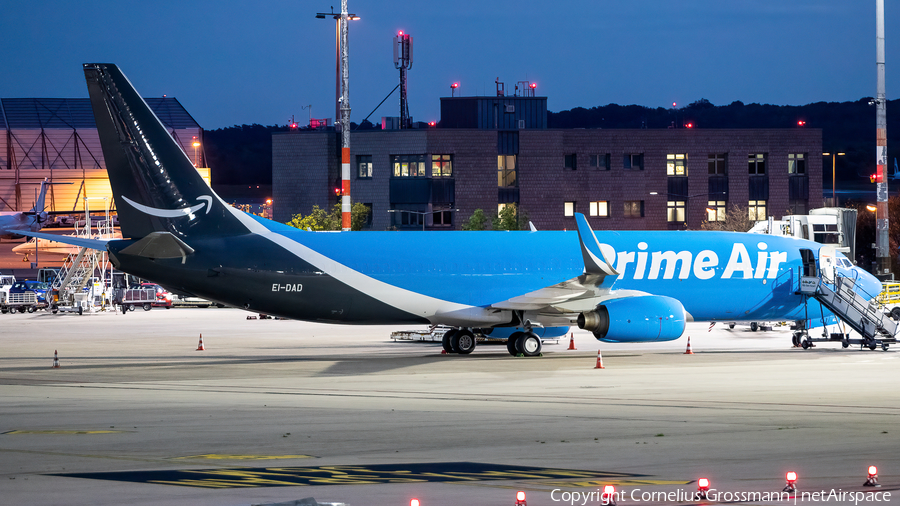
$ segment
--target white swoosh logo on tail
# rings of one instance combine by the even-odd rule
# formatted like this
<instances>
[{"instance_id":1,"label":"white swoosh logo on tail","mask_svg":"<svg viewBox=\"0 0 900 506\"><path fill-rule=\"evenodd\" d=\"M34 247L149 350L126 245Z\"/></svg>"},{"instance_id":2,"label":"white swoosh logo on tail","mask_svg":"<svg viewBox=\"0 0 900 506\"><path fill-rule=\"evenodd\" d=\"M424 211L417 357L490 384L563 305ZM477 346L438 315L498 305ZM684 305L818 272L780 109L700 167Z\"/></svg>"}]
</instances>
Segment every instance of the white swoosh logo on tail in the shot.
<instances>
[{"instance_id":1,"label":"white swoosh logo on tail","mask_svg":"<svg viewBox=\"0 0 900 506\"><path fill-rule=\"evenodd\" d=\"M134 201L124 196L121 197L127 203L138 210L146 214L163 218L173 218L189 216L193 219L195 213L206 205L206 215L211 211L212 197L208 195L204 195L197 198L197 200L203 200L201 203L187 208L175 209L162 209L145 206Z\"/></svg>"}]
</instances>

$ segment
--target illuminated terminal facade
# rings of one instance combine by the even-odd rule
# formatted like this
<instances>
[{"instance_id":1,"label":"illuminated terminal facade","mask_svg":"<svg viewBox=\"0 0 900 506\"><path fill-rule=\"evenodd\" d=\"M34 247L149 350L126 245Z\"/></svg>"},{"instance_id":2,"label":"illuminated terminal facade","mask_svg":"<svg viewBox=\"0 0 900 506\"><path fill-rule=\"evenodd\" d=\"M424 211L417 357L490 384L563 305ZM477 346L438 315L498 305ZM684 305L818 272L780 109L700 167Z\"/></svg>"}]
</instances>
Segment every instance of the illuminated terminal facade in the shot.
<instances>
[{"instance_id":1,"label":"illuminated terminal facade","mask_svg":"<svg viewBox=\"0 0 900 506\"><path fill-rule=\"evenodd\" d=\"M755 220L822 207L822 129L801 127L788 129L548 129L546 97L496 97L446 97L441 99L441 122L433 127L355 131L351 133L351 197L372 209L367 229L458 229L479 207L489 215L514 202L540 230L574 229L576 212L585 214L594 229L698 229L704 219L722 219L727 208L736 204ZM273 192L275 220L285 222L295 213L308 214L314 205L328 209L338 202L340 191L340 142L335 131L302 131L273 134Z\"/></svg>"}]
</instances>

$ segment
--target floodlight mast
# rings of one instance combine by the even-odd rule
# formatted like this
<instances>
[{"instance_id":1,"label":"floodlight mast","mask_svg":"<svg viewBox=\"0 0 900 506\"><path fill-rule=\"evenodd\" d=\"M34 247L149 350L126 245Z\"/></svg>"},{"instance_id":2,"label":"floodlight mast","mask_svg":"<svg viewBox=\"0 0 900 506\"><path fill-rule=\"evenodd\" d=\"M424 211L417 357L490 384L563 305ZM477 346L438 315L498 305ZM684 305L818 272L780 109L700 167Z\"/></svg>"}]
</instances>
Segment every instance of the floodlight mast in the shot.
<instances>
[{"instance_id":1,"label":"floodlight mast","mask_svg":"<svg viewBox=\"0 0 900 506\"><path fill-rule=\"evenodd\" d=\"M875 101L876 108L876 161L877 165L876 180L877 207L876 220L876 276L882 279L890 277L891 262L889 248L888 178L886 177L887 161L885 70L884 21L884 0L876 0L876 52L877 86Z\"/></svg>"},{"instance_id":2,"label":"floodlight mast","mask_svg":"<svg viewBox=\"0 0 900 506\"><path fill-rule=\"evenodd\" d=\"M342 147L341 151L342 165L341 171L342 177L341 207L342 213L342 231L351 231L350 167L350 114L351 110L349 100L349 68L348 45L348 24L349 18L347 0L341 0L341 64L342 92L340 108L341 116L341 131Z\"/></svg>"}]
</instances>

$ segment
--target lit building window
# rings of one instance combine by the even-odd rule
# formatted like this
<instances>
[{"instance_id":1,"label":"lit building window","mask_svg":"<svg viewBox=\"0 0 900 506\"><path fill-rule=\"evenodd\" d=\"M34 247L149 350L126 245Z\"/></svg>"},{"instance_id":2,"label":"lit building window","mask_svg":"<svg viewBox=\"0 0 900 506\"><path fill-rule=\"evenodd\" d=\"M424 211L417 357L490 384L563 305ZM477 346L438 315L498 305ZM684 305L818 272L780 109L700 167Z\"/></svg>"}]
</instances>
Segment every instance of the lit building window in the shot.
<instances>
[{"instance_id":1,"label":"lit building window","mask_svg":"<svg viewBox=\"0 0 900 506\"><path fill-rule=\"evenodd\" d=\"M639 218L644 216L644 201L624 201L624 217L629 218Z\"/></svg>"},{"instance_id":2,"label":"lit building window","mask_svg":"<svg viewBox=\"0 0 900 506\"><path fill-rule=\"evenodd\" d=\"M446 154L441 155L432 155L432 177L453 177L452 168L452 155Z\"/></svg>"},{"instance_id":3,"label":"lit building window","mask_svg":"<svg viewBox=\"0 0 900 506\"><path fill-rule=\"evenodd\" d=\"M716 221L724 222L726 217L726 201L715 201L711 200L708 201L707 214L707 221L711 222Z\"/></svg>"},{"instance_id":4,"label":"lit building window","mask_svg":"<svg viewBox=\"0 0 900 506\"><path fill-rule=\"evenodd\" d=\"M609 217L608 201L598 201L594 202L590 202L589 207L589 212L590 216L597 217Z\"/></svg>"},{"instance_id":5,"label":"lit building window","mask_svg":"<svg viewBox=\"0 0 900 506\"><path fill-rule=\"evenodd\" d=\"M596 154L590 155L589 160L589 164L591 168L595 168L599 170L610 170L610 154Z\"/></svg>"},{"instance_id":6,"label":"lit building window","mask_svg":"<svg viewBox=\"0 0 900 506\"><path fill-rule=\"evenodd\" d=\"M391 158L393 169L393 173L394 177L426 177L425 166L425 155L392 155Z\"/></svg>"},{"instance_id":7,"label":"lit building window","mask_svg":"<svg viewBox=\"0 0 900 506\"><path fill-rule=\"evenodd\" d=\"M763 153L757 153L755 154L748 154L748 166L750 175L766 175L766 155Z\"/></svg>"},{"instance_id":8,"label":"lit building window","mask_svg":"<svg viewBox=\"0 0 900 506\"><path fill-rule=\"evenodd\" d=\"M498 187L516 187L517 185L516 155L498 155Z\"/></svg>"},{"instance_id":9,"label":"lit building window","mask_svg":"<svg viewBox=\"0 0 900 506\"><path fill-rule=\"evenodd\" d=\"M667 201L667 222L685 222L685 201Z\"/></svg>"},{"instance_id":10,"label":"lit building window","mask_svg":"<svg viewBox=\"0 0 900 506\"><path fill-rule=\"evenodd\" d=\"M357 156L358 178L363 179L372 177L372 155L360 155L362 156Z\"/></svg>"},{"instance_id":11,"label":"lit building window","mask_svg":"<svg viewBox=\"0 0 900 506\"><path fill-rule=\"evenodd\" d=\"M565 202L564 205L564 216L569 217L574 216L575 210L575 202Z\"/></svg>"},{"instance_id":12,"label":"lit building window","mask_svg":"<svg viewBox=\"0 0 900 506\"><path fill-rule=\"evenodd\" d=\"M723 175L727 174L727 154L721 153L723 154L709 154L708 159L709 175Z\"/></svg>"},{"instance_id":13,"label":"lit building window","mask_svg":"<svg viewBox=\"0 0 900 506\"><path fill-rule=\"evenodd\" d=\"M789 174L806 174L806 159L805 154L801 153L796 154L788 154L788 170Z\"/></svg>"},{"instance_id":14,"label":"lit building window","mask_svg":"<svg viewBox=\"0 0 900 506\"><path fill-rule=\"evenodd\" d=\"M750 200L749 203L749 219L753 221L761 221L767 219L766 206L766 200Z\"/></svg>"},{"instance_id":15,"label":"lit building window","mask_svg":"<svg viewBox=\"0 0 900 506\"><path fill-rule=\"evenodd\" d=\"M667 176L687 176L687 154L667 154Z\"/></svg>"}]
</instances>

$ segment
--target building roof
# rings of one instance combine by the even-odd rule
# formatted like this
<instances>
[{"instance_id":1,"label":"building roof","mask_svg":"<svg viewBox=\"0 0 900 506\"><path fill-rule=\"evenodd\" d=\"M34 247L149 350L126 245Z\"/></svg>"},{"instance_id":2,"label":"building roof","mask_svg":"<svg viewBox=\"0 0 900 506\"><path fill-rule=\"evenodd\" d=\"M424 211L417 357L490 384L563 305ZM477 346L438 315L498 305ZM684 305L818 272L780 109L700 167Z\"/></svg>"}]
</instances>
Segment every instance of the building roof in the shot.
<instances>
[{"instance_id":1,"label":"building roof","mask_svg":"<svg viewBox=\"0 0 900 506\"><path fill-rule=\"evenodd\" d=\"M1 98L0 103L0 129L92 129L96 127L89 98ZM175 97L144 98L148 104L168 129L201 128Z\"/></svg>"}]
</instances>

